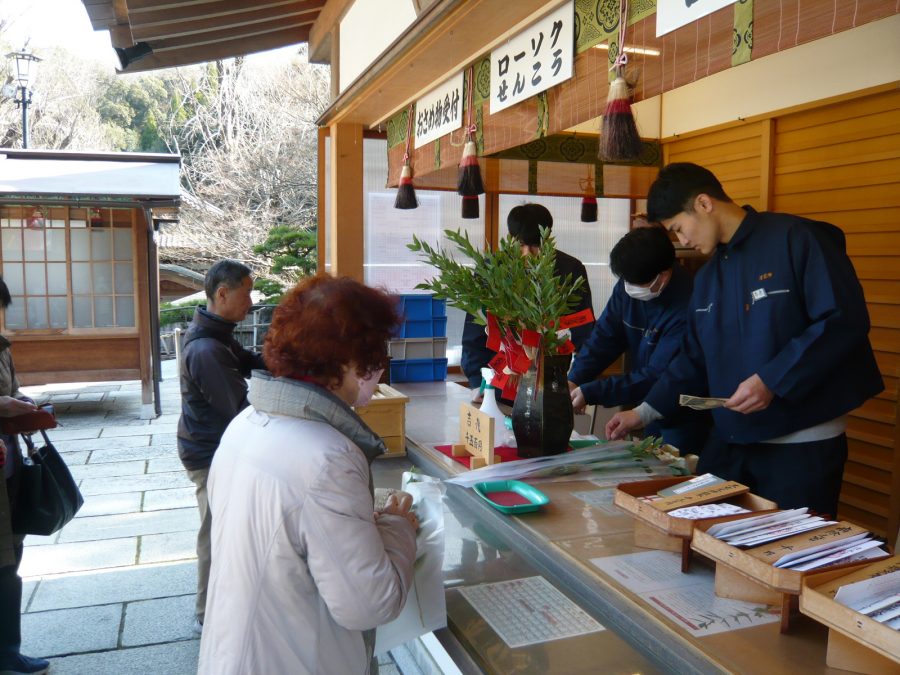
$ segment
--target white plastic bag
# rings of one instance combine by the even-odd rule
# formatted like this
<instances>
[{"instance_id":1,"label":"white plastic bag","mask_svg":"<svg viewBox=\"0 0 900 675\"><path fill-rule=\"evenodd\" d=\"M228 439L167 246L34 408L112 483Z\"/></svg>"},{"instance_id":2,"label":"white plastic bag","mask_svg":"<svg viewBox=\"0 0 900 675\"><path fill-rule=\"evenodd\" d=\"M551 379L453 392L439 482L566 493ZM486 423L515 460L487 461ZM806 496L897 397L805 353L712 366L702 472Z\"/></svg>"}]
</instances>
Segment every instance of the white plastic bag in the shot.
<instances>
[{"instance_id":1,"label":"white plastic bag","mask_svg":"<svg viewBox=\"0 0 900 675\"><path fill-rule=\"evenodd\" d=\"M408 593L405 606L398 617L389 623L378 627L376 634L375 654L380 654L432 631L446 626L446 606L442 573L444 546L443 486L437 479L427 476L405 472L403 476L403 490L412 495L414 506L420 527L417 537L417 554L413 584Z\"/></svg>"}]
</instances>

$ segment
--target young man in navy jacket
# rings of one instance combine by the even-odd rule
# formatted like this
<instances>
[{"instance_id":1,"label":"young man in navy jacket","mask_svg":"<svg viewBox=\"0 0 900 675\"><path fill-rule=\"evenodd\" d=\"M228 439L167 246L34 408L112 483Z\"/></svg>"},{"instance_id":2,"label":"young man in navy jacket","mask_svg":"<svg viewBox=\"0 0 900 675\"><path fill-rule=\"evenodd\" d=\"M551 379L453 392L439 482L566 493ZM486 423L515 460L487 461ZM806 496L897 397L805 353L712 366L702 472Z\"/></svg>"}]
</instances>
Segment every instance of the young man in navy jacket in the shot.
<instances>
[{"instance_id":1,"label":"young man in navy jacket","mask_svg":"<svg viewBox=\"0 0 900 675\"><path fill-rule=\"evenodd\" d=\"M578 351L568 377L574 410L582 412L586 404L610 407L640 403L678 352L685 328L687 308L693 286L691 276L676 260L674 247L663 227L639 227L624 235L610 252L610 269L619 279L604 310L594 325L590 336ZM662 436L664 441L686 452L699 453L704 446L710 422L709 415L685 408L671 419L648 424L647 435ZM623 354L628 355L627 370L624 374L596 379Z\"/></svg>"},{"instance_id":2,"label":"young man in navy jacket","mask_svg":"<svg viewBox=\"0 0 900 675\"><path fill-rule=\"evenodd\" d=\"M621 439L628 431L677 412L679 394L728 398L724 407L713 411L714 435L701 457L698 473L708 472L744 483L757 494L776 501L781 508L805 507L835 515L847 452L846 415L884 388L868 337L870 324L863 292L845 248L844 234L836 226L786 214L760 213L732 202L712 172L695 164L679 163L665 167L649 190L648 217L676 233L682 243L713 257L696 275L682 350L637 409L617 414L606 426L607 437Z\"/></svg>"}]
</instances>

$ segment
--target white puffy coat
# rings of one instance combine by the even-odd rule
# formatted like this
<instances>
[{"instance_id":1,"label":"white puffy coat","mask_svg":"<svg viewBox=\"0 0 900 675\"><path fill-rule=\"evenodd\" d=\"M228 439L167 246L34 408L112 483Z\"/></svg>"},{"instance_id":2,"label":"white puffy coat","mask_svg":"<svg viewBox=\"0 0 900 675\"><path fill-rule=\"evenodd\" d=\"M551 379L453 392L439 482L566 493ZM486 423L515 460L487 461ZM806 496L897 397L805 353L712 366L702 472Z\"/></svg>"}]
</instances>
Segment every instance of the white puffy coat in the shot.
<instances>
[{"instance_id":1,"label":"white puffy coat","mask_svg":"<svg viewBox=\"0 0 900 675\"><path fill-rule=\"evenodd\" d=\"M404 518L384 514L374 521L368 462L360 449L343 434L323 422L260 412L251 406L238 415L226 430L213 462L208 484L212 523L212 564L198 672L217 675L257 673L276 674L327 673L346 675L369 672L370 657L362 633L395 618L403 607L412 578L416 547L414 530Z\"/></svg>"}]
</instances>

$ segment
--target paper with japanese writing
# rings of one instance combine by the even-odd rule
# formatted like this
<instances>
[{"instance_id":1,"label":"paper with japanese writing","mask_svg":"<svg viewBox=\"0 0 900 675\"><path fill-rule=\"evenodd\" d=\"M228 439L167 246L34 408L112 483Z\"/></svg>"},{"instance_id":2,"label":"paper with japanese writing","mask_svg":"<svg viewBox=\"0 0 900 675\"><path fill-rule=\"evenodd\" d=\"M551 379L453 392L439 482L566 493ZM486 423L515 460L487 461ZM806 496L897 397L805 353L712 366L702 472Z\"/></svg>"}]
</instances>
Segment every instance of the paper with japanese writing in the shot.
<instances>
[{"instance_id":1,"label":"paper with japanese writing","mask_svg":"<svg viewBox=\"0 0 900 675\"><path fill-rule=\"evenodd\" d=\"M657 3L656 20L656 36L659 37L680 27L693 22L718 10L735 3L738 0L691 0L677 1L669 0Z\"/></svg>"},{"instance_id":2,"label":"paper with japanese writing","mask_svg":"<svg viewBox=\"0 0 900 675\"><path fill-rule=\"evenodd\" d=\"M866 529L850 523L842 521L835 523L753 548L747 549L746 553L752 557L773 564L786 554L810 548L831 541L843 540L862 533L867 533Z\"/></svg>"},{"instance_id":3,"label":"paper with japanese writing","mask_svg":"<svg viewBox=\"0 0 900 675\"><path fill-rule=\"evenodd\" d=\"M490 101L490 114L495 113L523 101L572 77L574 58L574 2L567 2L496 48L491 52Z\"/></svg>"},{"instance_id":4,"label":"paper with japanese writing","mask_svg":"<svg viewBox=\"0 0 900 675\"><path fill-rule=\"evenodd\" d=\"M509 647L515 648L602 631L606 629L543 578L538 576L458 588L461 594Z\"/></svg>"},{"instance_id":5,"label":"paper with japanese writing","mask_svg":"<svg viewBox=\"0 0 900 675\"><path fill-rule=\"evenodd\" d=\"M837 602L857 611L861 611L877 605L886 599L896 596L900 596L900 570L885 574L883 574L864 580L842 586L837 591L834 598Z\"/></svg>"},{"instance_id":6,"label":"paper with japanese writing","mask_svg":"<svg viewBox=\"0 0 900 675\"><path fill-rule=\"evenodd\" d=\"M463 71L456 74L417 100L415 106L415 116L413 126L415 138L414 147L418 148L447 134L461 127L463 122L463 93L464 80Z\"/></svg>"},{"instance_id":7,"label":"paper with japanese writing","mask_svg":"<svg viewBox=\"0 0 900 675\"><path fill-rule=\"evenodd\" d=\"M749 492L749 487L733 481L726 481L705 486L679 494L661 498L650 503L653 507L666 512L683 507L719 501Z\"/></svg>"},{"instance_id":8,"label":"paper with japanese writing","mask_svg":"<svg viewBox=\"0 0 900 675\"><path fill-rule=\"evenodd\" d=\"M681 574L681 556L677 553L662 551L647 551L622 555L591 559L591 563L627 589L641 597L653 610L696 637L741 629L779 621L780 613L778 609L763 604L720 598L715 595L714 572L695 565L690 574Z\"/></svg>"},{"instance_id":9,"label":"paper with japanese writing","mask_svg":"<svg viewBox=\"0 0 900 675\"><path fill-rule=\"evenodd\" d=\"M493 417L466 403L460 403L460 444L465 446L469 453L476 457L492 458L493 453L494 431L495 421Z\"/></svg>"}]
</instances>

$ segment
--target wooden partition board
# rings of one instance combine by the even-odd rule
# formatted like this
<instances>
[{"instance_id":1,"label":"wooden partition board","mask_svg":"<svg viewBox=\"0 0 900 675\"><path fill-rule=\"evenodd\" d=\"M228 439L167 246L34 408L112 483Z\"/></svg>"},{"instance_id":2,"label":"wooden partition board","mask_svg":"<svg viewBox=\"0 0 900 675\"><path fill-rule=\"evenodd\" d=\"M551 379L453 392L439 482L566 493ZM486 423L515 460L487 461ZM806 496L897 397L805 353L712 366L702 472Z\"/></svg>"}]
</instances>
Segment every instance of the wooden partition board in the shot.
<instances>
[{"instance_id":1,"label":"wooden partition board","mask_svg":"<svg viewBox=\"0 0 900 675\"><path fill-rule=\"evenodd\" d=\"M871 578L883 574L900 570L900 556L894 556L860 567L851 572L840 570L824 572L810 577L803 581L800 597L800 611L830 628L829 643L829 665L867 673L900 672L900 633L837 602L833 597L841 586ZM884 668L886 658L894 671ZM853 643L862 646L863 650L855 649ZM871 666L877 666L879 670L872 670Z\"/></svg>"}]
</instances>

